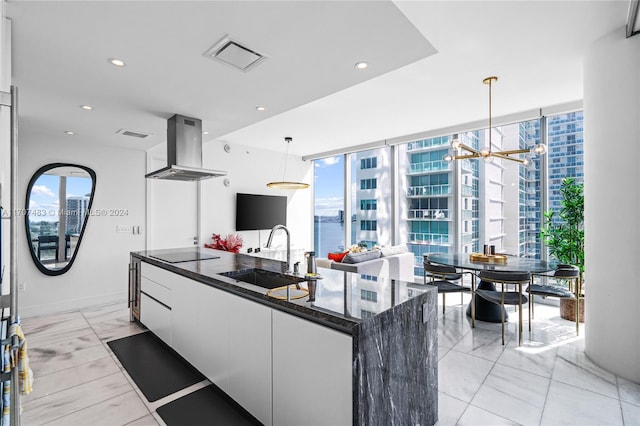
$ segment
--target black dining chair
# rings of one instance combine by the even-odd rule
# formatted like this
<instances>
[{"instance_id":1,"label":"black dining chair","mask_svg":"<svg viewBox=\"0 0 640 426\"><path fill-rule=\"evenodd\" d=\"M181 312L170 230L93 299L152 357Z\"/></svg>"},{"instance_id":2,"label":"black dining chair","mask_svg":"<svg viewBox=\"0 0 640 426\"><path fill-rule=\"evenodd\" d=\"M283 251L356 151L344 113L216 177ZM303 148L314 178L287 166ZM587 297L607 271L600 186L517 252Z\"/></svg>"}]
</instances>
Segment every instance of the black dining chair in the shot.
<instances>
[{"instance_id":1,"label":"black dining chair","mask_svg":"<svg viewBox=\"0 0 640 426\"><path fill-rule=\"evenodd\" d=\"M436 264L429 261L428 256L424 256L424 284L427 284L436 286L439 294L442 294L443 302L443 314L445 313L446 303L446 294L459 292L461 296L461 304L463 304L463 293L471 290L470 289L462 285L462 281L463 273L457 271L455 267ZM455 281L460 283L453 282Z\"/></svg>"},{"instance_id":2,"label":"black dining chair","mask_svg":"<svg viewBox=\"0 0 640 426\"><path fill-rule=\"evenodd\" d=\"M532 274L531 282L527 290L529 297L529 332L532 328L532 320L534 317L534 296L537 295L543 297L572 298L576 299L576 316L575 320L576 324L576 335L579 335L580 312L579 301L581 293L580 270L577 266L565 264L558 264L555 270L550 273L536 274ZM568 287L558 284L563 281L568 282ZM535 283L536 276L540 279L539 283Z\"/></svg>"},{"instance_id":3,"label":"black dining chair","mask_svg":"<svg viewBox=\"0 0 640 426\"><path fill-rule=\"evenodd\" d=\"M42 252L47 251L53 251L55 256L55 260L58 261L58 249L59 237L56 235L48 235L44 236L40 235L42 236L38 236L37 258L42 261Z\"/></svg>"},{"instance_id":4,"label":"black dining chair","mask_svg":"<svg viewBox=\"0 0 640 426\"><path fill-rule=\"evenodd\" d=\"M478 276L482 281L491 282L495 284L500 284L500 291L496 285L496 290L476 289L476 295L490 302L500 305L501 307L502 342L503 346L505 342L504 335L504 305L510 305L517 306L519 315L518 328L518 346L522 345L522 307L527 301L527 297L523 294L523 290L522 286L530 283L531 277L531 272L512 272L492 270L481 270ZM509 286L515 287L515 290L509 291Z\"/></svg>"}]
</instances>

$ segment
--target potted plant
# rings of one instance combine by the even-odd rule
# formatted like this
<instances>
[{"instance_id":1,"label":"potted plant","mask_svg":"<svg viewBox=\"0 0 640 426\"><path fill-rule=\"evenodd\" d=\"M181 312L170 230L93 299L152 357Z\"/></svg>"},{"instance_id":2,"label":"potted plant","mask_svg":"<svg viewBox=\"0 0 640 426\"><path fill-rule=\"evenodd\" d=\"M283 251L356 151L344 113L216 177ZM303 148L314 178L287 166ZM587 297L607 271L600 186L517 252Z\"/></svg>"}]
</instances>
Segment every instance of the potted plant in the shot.
<instances>
[{"instance_id":1,"label":"potted plant","mask_svg":"<svg viewBox=\"0 0 640 426\"><path fill-rule=\"evenodd\" d=\"M559 263L574 265L580 268L579 288L583 291L582 287L584 268L584 205L583 184L577 184L574 178L564 178L561 185L560 192L562 197L560 203L561 207L557 215L552 209L544 213L544 222L541 232L541 238L548 248L551 256L557 259ZM560 300L561 317L570 320L575 319L575 299L564 298ZM580 297L580 322L584 322L584 299Z\"/></svg>"}]
</instances>

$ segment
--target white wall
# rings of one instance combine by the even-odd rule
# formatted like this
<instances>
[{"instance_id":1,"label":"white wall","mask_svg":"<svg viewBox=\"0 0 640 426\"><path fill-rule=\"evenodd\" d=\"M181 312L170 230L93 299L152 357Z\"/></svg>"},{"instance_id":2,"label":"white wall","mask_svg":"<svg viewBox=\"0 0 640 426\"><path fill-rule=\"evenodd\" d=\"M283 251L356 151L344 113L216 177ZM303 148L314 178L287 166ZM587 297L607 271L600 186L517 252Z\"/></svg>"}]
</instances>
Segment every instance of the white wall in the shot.
<instances>
[{"instance_id":1,"label":"white wall","mask_svg":"<svg viewBox=\"0 0 640 426\"><path fill-rule=\"evenodd\" d=\"M40 315L125 300L127 296L127 268L130 251L145 250L146 229L145 188L146 152L97 146L77 135L72 138L48 139L44 141L20 140L19 161L19 204L24 205L27 185L32 173L45 164L55 162L68 162L87 166L94 169L97 175L96 193L92 209L128 209L128 217L90 216L77 259L70 270L61 276L51 277L42 274L33 264L26 241L24 225L21 221L18 231L18 255L19 283L25 283L26 290L20 293L20 311L22 317ZM276 191L266 187L266 182L282 179L283 154L234 145L229 154L223 150L224 142L211 142L204 145L204 168L228 170L229 187L225 186L221 177L201 182L201 242L210 242L212 233L226 234L235 231L235 197L237 192L288 196L288 227L291 233L292 247L300 250L310 250L313 230L312 211L312 189L296 191ZM312 182L313 171L310 163L292 156L288 159L286 179ZM265 244L268 231L242 232L245 242L244 249ZM141 225L143 232L139 235L116 233L116 225ZM173 217L169 224L156 224L166 231L171 233L177 219ZM158 219L152 209L148 209L149 220ZM276 245L284 243L284 234L280 233ZM185 211L197 209L197 205L185 206ZM187 182L171 182L175 185L194 185Z\"/></svg>"},{"instance_id":2,"label":"white wall","mask_svg":"<svg viewBox=\"0 0 640 426\"><path fill-rule=\"evenodd\" d=\"M3 218L0 223L2 238L2 264L0 264L0 270L4 265L4 278L2 282L2 293L5 294L10 291L10 263L9 259L10 245L9 235L10 231L10 220L9 220L11 208L10 203L11 171L10 167L11 161L11 151L10 126L11 120L9 107L0 107L0 186L2 187L0 193L0 204L4 209L3 214ZM0 91L9 92L11 83L11 41L10 37L11 26L11 22L4 17L5 3L3 0L0 4Z\"/></svg>"},{"instance_id":3,"label":"white wall","mask_svg":"<svg viewBox=\"0 0 640 426\"><path fill-rule=\"evenodd\" d=\"M192 247L198 243L193 238L198 236L198 182L165 180L161 179L146 179L147 223L146 246L147 250ZM146 174L167 166L167 146L166 141L147 150Z\"/></svg>"},{"instance_id":4,"label":"white wall","mask_svg":"<svg viewBox=\"0 0 640 426\"><path fill-rule=\"evenodd\" d=\"M236 192L245 193L288 196L287 217L287 227L290 231L292 248L300 250L312 250L313 223L312 210L313 188L290 191L269 189L266 185L269 181L282 181L284 154L233 144L228 154L224 149L225 141L212 141L204 144L203 167L213 169L224 170L228 172L229 187L224 185L225 178L217 178L201 181L201 221L202 233L200 240L204 243L210 243L212 233L224 235L235 231L235 208ZM313 183L312 161L302 161L300 157L290 156L288 160L285 180ZM245 242L242 253L249 247L255 248L266 243L269 231L243 231L241 234ZM274 240L274 246L281 245L284 232L278 232L278 240ZM286 148L283 142L283 150Z\"/></svg>"},{"instance_id":5,"label":"white wall","mask_svg":"<svg viewBox=\"0 0 640 426\"><path fill-rule=\"evenodd\" d=\"M82 243L74 263L67 273L53 277L45 275L36 268L30 256L23 221L18 226L18 282L26 285L25 291L19 293L19 304L21 317L39 315L119 301L126 301L127 293L129 251L144 250L145 190L145 151L105 147L93 144L91 139L77 135L70 137L62 135L57 139L53 135L45 140L19 140L19 204L24 207L28 182L34 172L43 165L55 162L65 162L88 166L96 172L97 178L92 210L107 209L127 209L127 216L95 216L89 217ZM143 233L139 235L116 233L116 225L142 225Z\"/></svg>"},{"instance_id":6,"label":"white wall","mask_svg":"<svg viewBox=\"0 0 640 426\"><path fill-rule=\"evenodd\" d=\"M640 149L640 35L626 39L624 27L602 38L589 48L584 63L585 167L585 351L593 361L609 371L636 382L640 382L640 330L638 316L640 305L640 278L637 267L640 257L640 222L638 214L640 210L640 170L638 163Z\"/></svg>"}]
</instances>

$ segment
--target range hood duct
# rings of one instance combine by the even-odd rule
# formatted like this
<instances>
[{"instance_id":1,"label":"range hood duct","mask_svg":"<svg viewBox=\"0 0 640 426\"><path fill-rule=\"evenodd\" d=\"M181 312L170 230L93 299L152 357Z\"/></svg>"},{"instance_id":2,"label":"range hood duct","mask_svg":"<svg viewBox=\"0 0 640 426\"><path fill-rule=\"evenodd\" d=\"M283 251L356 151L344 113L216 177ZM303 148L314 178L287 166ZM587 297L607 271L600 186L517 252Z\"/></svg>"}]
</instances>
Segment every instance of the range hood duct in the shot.
<instances>
[{"instance_id":1,"label":"range hood duct","mask_svg":"<svg viewBox=\"0 0 640 426\"><path fill-rule=\"evenodd\" d=\"M225 171L202 169L202 121L198 119L176 114L167 120L167 166L158 170L147 174L145 178L151 178L168 180L189 181L197 181L227 175Z\"/></svg>"}]
</instances>

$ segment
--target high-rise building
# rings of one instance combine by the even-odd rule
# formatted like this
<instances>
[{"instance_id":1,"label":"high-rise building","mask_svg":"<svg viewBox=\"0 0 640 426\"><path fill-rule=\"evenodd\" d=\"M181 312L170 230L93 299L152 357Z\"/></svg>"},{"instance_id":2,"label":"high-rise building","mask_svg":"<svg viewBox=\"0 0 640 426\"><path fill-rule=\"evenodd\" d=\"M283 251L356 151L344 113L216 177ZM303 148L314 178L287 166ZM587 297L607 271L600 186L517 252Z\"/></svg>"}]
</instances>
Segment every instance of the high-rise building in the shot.
<instances>
[{"instance_id":1,"label":"high-rise building","mask_svg":"<svg viewBox=\"0 0 640 426\"><path fill-rule=\"evenodd\" d=\"M541 201L542 193L541 178L542 180L541 168L543 164L540 157L532 156L528 159L532 162L529 166L520 166L519 170L518 219L517 248L514 254L524 257L539 258L541 249L539 237L542 217L542 205ZM540 120L532 120L518 123L518 129L519 149L531 149L541 142L540 127Z\"/></svg>"},{"instance_id":2,"label":"high-rise building","mask_svg":"<svg viewBox=\"0 0 640 426\"><path fill-rule=\"evenodd\" d=\"M584 183L584 164L583 111L553 116L548 118L548 160L549 208L555 211L559 211L561 196L559 190L564 177L573 177L577 183Z\"/></svg>"},{"instance_id":3,"label":"high-rise building","mask_svg":"<svg viewBox=\"0 0 640 426\"><path fill-rule=\"evenodd\" d=\"M80 234L88 209L89 197L83 196L75 196L66 198L65 222L66 228L66 234Z\"/></svg>"},{"instance_id":4,"label":"high-rise building","mask_svg":"<svg viewBox=\"0 0 640 426\"><path fill-rule=\"evenodd\" d=\"M416 256L415 275L422 275L422 258L425 253L448 253L454 244L456 210L455 205L455 192L454 177L449 164L443 160L450 147L451 139L447 136L413 141L399 148L399 172L403 177L402 188L406 188L406 192L400 196L401 214L399 221L406 231L406 241L408 249Z\"/></svg>"}]
</instances>

